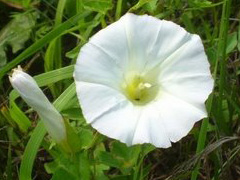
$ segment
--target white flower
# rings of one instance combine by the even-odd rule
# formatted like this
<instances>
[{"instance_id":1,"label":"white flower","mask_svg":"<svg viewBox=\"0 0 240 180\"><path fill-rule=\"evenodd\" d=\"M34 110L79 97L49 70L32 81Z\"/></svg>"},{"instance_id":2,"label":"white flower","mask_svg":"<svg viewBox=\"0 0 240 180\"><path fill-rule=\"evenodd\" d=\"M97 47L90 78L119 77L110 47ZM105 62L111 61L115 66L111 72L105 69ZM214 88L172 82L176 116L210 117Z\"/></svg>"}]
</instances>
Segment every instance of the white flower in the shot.
<instances>
[{"instance_id":1,"label":"white flower","mask_svg":"<svg viewBox=\"0 0 240 180\"><path fill-rule=\"evenodd\" d=\"M128 13L119 20L96 34L90 40L81 50L75 68L74 76L76 84L78 98L86 120L96 129L103 134L121 141L129 145L144 143L150 143L158 147L166 148L171 146L171 142L175 142L186 136L193 126L195 122L207 116L204 103L213 88L213 80L209 68L209 64L201 40L198 35L194 35L187 32L184 29L172 22L158 19L147 15L139 16Z\"/></svg>"},{"instance_id":2,"label":"white flower","mask_svg":"<svg viewBox=\"0 0 240 180\"><path fill-rule=\"evenodd\" d=\"M14 69L11 77L9 77L11 83L14 88L20 95L28 105L34 109L38 113L40 117L43 121L46 128L48 132L54 140L58 143L63 145L66 144L66 138L67 140L65 125L62 117L58 111L55 108L49 101L38 86L34 79L31 76L24 72L22 70L19 65L18 69Z\"/></svg>"}]
</instances>

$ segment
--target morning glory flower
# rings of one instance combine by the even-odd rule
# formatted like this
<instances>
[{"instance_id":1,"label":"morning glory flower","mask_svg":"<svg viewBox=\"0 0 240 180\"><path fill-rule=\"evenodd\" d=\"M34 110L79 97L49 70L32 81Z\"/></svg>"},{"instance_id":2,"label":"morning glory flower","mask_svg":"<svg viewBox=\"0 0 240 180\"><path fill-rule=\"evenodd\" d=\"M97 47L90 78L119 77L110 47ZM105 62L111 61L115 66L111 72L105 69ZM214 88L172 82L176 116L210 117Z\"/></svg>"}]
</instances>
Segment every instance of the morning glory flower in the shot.
<instances>
[{"instance_id":1,"label":"morning glory flower","mask_svg":"<svg viewBox=\"0 0 240 180\"><path fill-rule=\"evenodd\" d=\"M207 59L201 39L198 35L188 33L180 26L172 22L164 20L160 20L151 16L145 15L140 16L128 13L121 18L121 19L95 34L82 48L79 54L75 68L74 75L76 86L77 94L82 110L87 122L94 128L104 135L113 138L130 145L145 143L150 143L158 147L166 148L171 146L171 142L179 141L182 137L186 136L196 122L207 116L207 114L204 103L211 92L213 88L213 80L209 68L209 63Z\"/></svg>"},{"instance_id":2,"label":"morning glory flower","mask_svg":"<svg viewBox=\"0 0 240 180\"><path fill-rule=\"evenodd\" d=\"M11 76L9 76L9 79L12 85L17 92L18 92L25 102L37 112L44 124L48 132L53 139L54 140L58 143L64 146L66 145L67 139L66 131L64 121L61 115L49 101L32 77L26 73L22 71L20 65L17 69L13 69L13 72Z\"/></svg>"}]
</instances>

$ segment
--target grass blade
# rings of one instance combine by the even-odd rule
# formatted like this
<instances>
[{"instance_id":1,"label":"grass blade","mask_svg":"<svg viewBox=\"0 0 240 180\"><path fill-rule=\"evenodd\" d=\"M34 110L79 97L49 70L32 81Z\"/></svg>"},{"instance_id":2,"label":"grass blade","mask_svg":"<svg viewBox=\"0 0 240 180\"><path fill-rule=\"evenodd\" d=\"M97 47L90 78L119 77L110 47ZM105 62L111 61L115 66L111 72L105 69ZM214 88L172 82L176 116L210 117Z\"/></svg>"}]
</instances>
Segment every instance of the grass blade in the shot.
<instances>
[{"instance_id":1,"label":"grass blade","mask_svg":"<svg viewBox=\"0 0 240 180\"><path fill-rule=\"evenodd\" d=\"M34 160L36 156L37 152L44 137L46 133L46 130L42 121L40 121L34 130L28 142L24 152L22 162L20 168L19 180L30 180L32 179L31 176Z\"/></svg>"},{"instance_id":2,"label":"grass blade","mask_svg":"<svg viewBox=\"0 0 240 180\"><path fill-rule=\"evenodd\" d=\"M220 91L219 95L221 92L221 86L222 88L222 94L223 92L223 85L224 81L223 72L225 64L226 46L226 42L228 27L229 10L231 2L229 1L231 0L225 0L223 6L221 23L220 34L219 32L220 41L218 47L218 52L214 74L214 79L216 82L216 77L218 68L218 64L220 56L220 50L223 51L222 53L220 65L221 71L220 77L222 75L222 79L220 78ZM207 129L209 121L209 117L203 121L200 131L197 146L196 154L198 154L204 149L205 145L206 138L207 134ZM197 179L199 172L200 166L200 162L199 162L196 167L193 171L192 173L191 180L197 180ZM211 112L212 106L213 96L212 94L209 100L207 110L208 108L208 112ZM222 101L222 96L220 95L219 99ZM225 49L224 47L225 45Z\"/></svg>"}]
</instances>

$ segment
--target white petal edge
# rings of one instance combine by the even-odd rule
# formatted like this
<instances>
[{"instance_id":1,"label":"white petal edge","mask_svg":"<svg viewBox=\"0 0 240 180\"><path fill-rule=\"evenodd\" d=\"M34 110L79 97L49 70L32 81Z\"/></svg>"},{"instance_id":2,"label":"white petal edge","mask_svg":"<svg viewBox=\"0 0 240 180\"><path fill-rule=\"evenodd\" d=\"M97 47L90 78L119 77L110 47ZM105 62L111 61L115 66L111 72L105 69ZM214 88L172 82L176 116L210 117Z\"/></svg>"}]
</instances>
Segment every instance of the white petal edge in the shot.
<instances>
[{"instance_id":1,"label":"white petal edge","mask_svg":"<svg viewBox=\"0 0 240 180\"><path fill-rule=\"evenodd\" d=\"M201 40L198 36L194 35L188 43L178 51L163 62L158 69L160 71L159 78L159 83L162 89L183 100L201 109L205 109L205 102L209 95L213 91L214 82L212 76L210 72L210 66L207 59Z\"/></svg>"},{"instance_id":2,"label":"white petal edge","mask_svg":"<svg viewBox=\"0 0 240 180\"><path fill-rule=\"evenodd\" d=\"M161 117L160 119L164 124L164 126L169 138L172 142L176 142L186 136L193 127L196 122L208 116L205 107L204 109L200 109L172 95L167 92L161 91L160 96L158 100L153 102L155 107L157 107L159 111Z\"/></svg>"}]
</instances>

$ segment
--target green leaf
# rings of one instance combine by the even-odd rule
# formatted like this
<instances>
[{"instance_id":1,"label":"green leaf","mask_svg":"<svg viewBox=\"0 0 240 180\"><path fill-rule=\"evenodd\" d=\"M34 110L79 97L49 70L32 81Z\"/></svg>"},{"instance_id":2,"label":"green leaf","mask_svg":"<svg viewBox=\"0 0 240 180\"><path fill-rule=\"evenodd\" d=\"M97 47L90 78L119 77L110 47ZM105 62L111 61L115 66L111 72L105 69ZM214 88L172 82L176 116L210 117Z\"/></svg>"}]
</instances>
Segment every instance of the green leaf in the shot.
<instances>
[{"instance_id":1,"label":"green leaf","mask_svg":"<svg viewBox=\"0 0 240 180\"><path fill-rule=\"evenodd\" d=\"M147 3L142 7L145 9L149 12L153 14L157 7L158 0L151 0L151 1Z\"/></svg>"},{"instance_id":2,"label":"green leaf","mask_svg":"<svg viewBox=\"0 0 240 180\"><path fill-rule=\"evenodd\" d=\"M214 3L210 1L206 0L196 0L194 1L190 1L188 2L190 7L192 7L188 9L197 9L208 8L218 6L224 3L222 2L224 1L220 2Z\"/></svg>"},{"instance_id":3,"label":"green leaf","mask_svg":"<svg viewBox=\"0 0 240 180\"><path fill-rule=\"evenodd\" d=\"M17 126L16 125L14 121L11 116L8 108L4 106L2 106L0 110L0 118L1 122L0 120L0 125L5 124L5 122L6 122L13 127Z\"/></svg>"},{"instance_id":4,"label":"green leaf","mask_svg":"<svg viewBox=\"0 0 240 180\"><path fill-rule=\"evenodd\" d=\"M11 4L11 6L21 9L23 8L27 8L25 9L32 7L37 0L0 0L3 2Z\"/></svg>"},{"instance_id":5,"label":"green leaf","mask_svg":"<svg viewBox=\"0 0 240 180\"><path fill-rule=\"evenodd\" d=\"M143 158L146 154L154 149L154 146L148 145L149 144L143 145L136 145L129 147L125 146L127 145L118 141L114 141L112 144L112 154L117 155L119 159L123 159L124 160L124 164L122 168L128 168L134 165L137 162L140 152L142 155Z\"/></svg>"},{"instance_id":6,"label":"green leaf","mask_svg":"<svg viewBox=\"0 0 240 180\"><path fill-rule=\"evenodd\" d=\"M117 159L113 154L105 151L103 151L99 153L98 157L100 162L106 165L111 167L115 167L120 169L121 168L123 164L122 160Z\"/></svg>"},{"instance_id":7,"label":"green leaf","mask_svg":"<svg viewBox=\"0 0 240 180\"><path fill-rule=\"evenodd\" d=\"M104 171L108 170L110 168L108 166L101 164L97 165L96 166L96 170L95 175L96 173L95 179L102 180L109 180L109 178L105 175Z\"/></svg>"},{"instance_id":8,"label":"green leaf","mask_svg":"<svg viewBox=\"0 0 240 180\"><path fill-rule=\"evenodd\" d=\"M99 160L104 164L113 167L119 168L125 174L129 173L129 170L137 163L140 153L141 153L143 159L145 155L154 149L156 148L150 145L136 145L131 147L127 147L126 144L122 143L118 141L114 141L112 144L112 147L110 152L100 152L99 155Z\"/></svg>"},{"instance_id":9,"label":"green leaf","mask_svg":"<svg viewBox=\"0 0 240 180\"><path fill-rule=\"evenodd\" d=\"M232 52L235 48L235 46L236 48L238 43L237 38L237 32L235 32L229 35L228 36L227 45L226 52L227 54Z\"/></svg>"},{"instance_id":10,"label":"green leaf","mask_svg":"<svg viewBox=\"0 0 240 180\"><path fill-rule=\"evenodd\" d=\"M8 36L7 35L8 40L7 41L9 45L11 45L13 49L13 53L15 53L19 50L23 48L24 48L24 44L29 38L33 27L35 26L38 15L36 11L22 14L18 14L14 15L14 19L11 23L10 27L7 29L8 33L7 32Z\"/></svg>"},{"instance_id":11,"label":"green leaf","mask_svg":"<svg viewBox=\"0 0 240 180\"><path fill-rule=\"evenodd\" d=\"M44 164L44 167L47 173L49 174L53 174L55 171L56 173L56 171L59 167L59 162L57 160L53 160L55 161L49 162Z\"/></svg>"},{"instance_id":12,"label":"green leaf","mask_svg":"<svg viewBox=\"0 0 240 180\"><path fill-rule=\"evenodd\" d=\"M83 3L84 8L90 10L99 12L104 14L109 10L113 8L112 0L84 0Z\"/></svg>"},{"instance_id":13,"label":"green leaf","mask_svg":"<svg viewBox=\"0 0 240 180\"><path fill-rule=\"evenodd\" d=\"M64 79L71 78L73 75L74 66L73 65L69 65L71 66L68 66L55 70L49 72L43 73L34 77L34 78L39 86L43 86L57 82Z\"/></svg>"},{"instance_id":14,"label":"green leaf","mask_svg":"<svg viewBox=\"0 0 240 180\"><path fill-rule=\"evenodd\" d=\"M71 173L65 169L61 168L59 168L59 170L58 168L51 179L52 180L76 180L76 177Z\"/></svg>"},{"instance_id":15,"label":"green leaf","mask_svg":"<svg viewBox=\"0 0 240 180\"><path fill-rule=\"evenodd\" d=\"M4 76L6 72L13 68L21 62L39 50L51 41L56 38L62 35L62 33L68 29L76 23L81 19L85 18L85 17L90 14L87 12L88 13L84 13L78 14L72 17L66 21L55 28L45 36L41 39L36 42L29 47L13 60L2 68L0 72L0 80Z\"/></svg>"},{"instance_id":16,"label":"green leaf","mask_svg":"<svg viewBox=\"0 0 240 180\"><path fill-rule=\"evenodd\" d=\"M81 128L79 133L78 133L81 146L83 147L81 148L85 148L89 146L90 144L91 146L92 141L94 138L93 133L92 131L87 129Z\"/></svg>"},{"instance_id":17,"label":"green leaf","mask_svg":"<svg viewBox=\"0 0 240 180\"><path fill-rule=\"evenodd\" d=\"M91 169L89 160L88 153L87 151L84 151L80 153L79 156L79 160L80 164L79 165L80 177L85 180L85 179L87 180L88 179L92 179L91 176Z\"/></svg>"},{"instance_id":18,"label":"green leaf","mask_svg":"<svg viewBox=\"0 0 240 180\"><path fill-rule=\"evenodd\" d=\"M71 59L73 59L77 58L78 55L81 47L81 44L78 45L71 50L66 53L65 56Z\"/></svg>"},{"instance_id":19,"label":"green leaf","mask_svg":"<svg viewBox=\"0 0 240 180\"><path fill-rule=\"evenodd\" d=\"M38 15L37 12L33 11L28 11L28 12L16 14L14 15L12 20L10 21L8 25L3 28L0 33L0 42L4 41L6 43L0 44L3 45L8 45L12 46L13 52L14 53L23 48L24 48L24 44L29 38L33 27L35 26Z\"/></svg>"},{"instance_id":20,"label":"green leaf","mask_svg":"<svg viewBox=\"0 0 240 180\"><path fill-rule=\"evenodd\" d=\"M120 157L125 159L126 160L133 158L129 156L131 156L130 150L131 152L132 148L133 147L127 147L126 144L121 143L117 141L114 141L112 144L112 153Z\"/></svg>"},{"instance_id":21,"label":"green leaf","mask_svg":"<svg viewBox=\"0 0 240 180\"><path fill-rule=\"evenodd\" d=\"M35 26L37 17L38 16L37 12L33 11L27 11L29 12L15 14L12 19L0 32L0 67L1 67L6 64L7 60L6 54L5 53L5 49L7 46L11 46L12 48L13 53L15 53L20 50L24 48L24 45L26 41L30 38L30 35L34 26Z\"/></svg>"},{"instance_id":22,"label":"green leaf","mask_svg":"<svg viewBox=\"0 0 240 180\"><path fill-rule=\"evenodd\" d=\"M7 59L3 46L0 46L0 68L4 66L6 64L7 60Z\"/></svg>"},{"instance_id":23,"label":"green leaf","mask_svg":"<svg viewBox=\"0 0 240 180\"><path fill-rule=\"evenodd\" d=\"M143 144L142 146L141 144L142 151L143 152L141 152L143 157L145 157L147 154L156 149L153 145L149 144Z\"/></svg>"},{"instance_id":24,"label":"green leaf","mask_svg":"<svg viewBox=\"0 0 240 180\"><path fill-rule=\"evenodd\" d=\"M195 0L193 3L195 7L199 7L197 8L204 7L211 7L212 3L211 1L205 0Z\"/></svg>"},{"instance_id":25,"label":"green leaf","mask_svg":"<svg viewBox=\"0 0 240 180\"><path fill-rule=\"evenodd\" d=\"M52 156L55 159L51 162L48 162L44 164L45 169L47 173L51 174L55 174L57 170L61 169L65 169L68 173L72 174L77 175L78 160L76 159L79 157L75 155L77 154L71 154L69 157L69 155L64 153L63 151L57 151L52 149L54 148L49 149L48 145L47 147L45 147ZM43 143L42 142L44 148L44 141Z\"/></svg>"},{"instance_id":26,"label":"green leaf","mask_svg":"<svg viewBox=\"0 0 240 180\"><path fill-rule=\"evenodd\" d=\"M22 132L27 132L28 128L31 126L31 122L27 116L21 111L14 101L12 101L11 100L10 105L9 111L12 118L17 124L19 126L20 130L24 131Z\"/></svg>"},{"instance_id":27,"label":"green leaf","mask_svg":"<svg viewBox=\"0 0 240 180\"><path fill-rule=\"evenodd\" d=\"M132 7L129 11L132 12L130 11L134 11L140 8L148 3L151 3L151 7L153 2L153 5L155 0L139 0L137 4Z\"/></svg>"},{"instance_id":28,"label":"green leaf","mask_svg":"<svg viewBox=\"0 0 240 180\"><path fill-rule=\"evenodd\" d=\"M83 118L83 116L80 108L70 108L72 109L67 109L63 111L62 110L62 115L66 118L74 120L82 120Z\"/></svg>"},{"instance_id":29,"label":"green leaf","mask_svg":"<svg viewBox=\"0 0 240 180\"><path fill-rule=\"evenodd\" d=\"M63 148L67 151L65 152L74 153L80 151L81 147L81 143L80 138L75 130L66 119L65 122L65 126L67 134L67 140L66 144L63 144ZM77 142L79 143L76 143Z\"/></svg>"},{"instance_id":30,"label":"green leaf","mask_svg":"<svg viewBox=\"0 0 240 180\"><path fill-rule=\"evenodd\" d=\"M44 125L42 121L40 121L37 126L34 130L29 140L24 152L22 162L20 168L19 180L30 180L32 179L31 176L34 160L36 156L38 149L39 148L43 138L45 136L46 132Z\"/></svg>"},{"instance_id":31,"label":"green leaf","mask_svg":"<svg viewBox=\"0 0 240 180\"><path fill-rule=\"evenodd\" d=\"M44 37L46 34L52 30L52 26L51 26L48 24L44 25L41 26L41 27L36 30L35 35L35 41L36 41Z\"/></svg>"}]
</instances>

